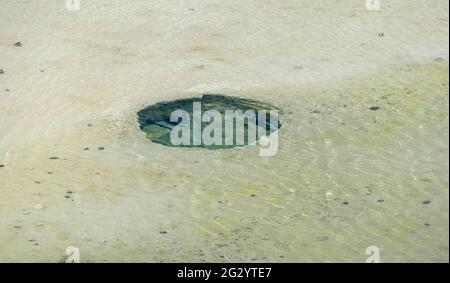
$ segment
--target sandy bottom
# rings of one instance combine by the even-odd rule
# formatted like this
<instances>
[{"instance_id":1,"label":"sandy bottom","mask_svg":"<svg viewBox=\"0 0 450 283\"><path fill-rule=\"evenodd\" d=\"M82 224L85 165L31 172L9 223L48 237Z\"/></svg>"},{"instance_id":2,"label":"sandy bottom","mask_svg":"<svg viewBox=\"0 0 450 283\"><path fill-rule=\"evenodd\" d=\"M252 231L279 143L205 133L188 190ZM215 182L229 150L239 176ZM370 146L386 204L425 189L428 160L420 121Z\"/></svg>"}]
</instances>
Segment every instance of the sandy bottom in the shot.
<instances>
[{"instance_id":1,"label":"sandy bottom","mask_svg":"<svg viewBox=\"0 0 450 283\"><path fill-rule=\"evenodd\" d=\"M0 141L0 262L64 262L66 247L79 247L83 262L365 262L367 246L379 246L381 262L449 262L449 177L448 0L382 2L381 11L366 11L363 1L143 1L81 1L80 11L66 11L64 0L20 1L2 0L0 4ZM213 151L191 148L171 148L149 142L138 127L136 112L145 106L162 101L194 96L206 92L237 96L269 102L283 109L279 151L274 157L260 157L255 146Z\"/></svg>"}]
</instances>

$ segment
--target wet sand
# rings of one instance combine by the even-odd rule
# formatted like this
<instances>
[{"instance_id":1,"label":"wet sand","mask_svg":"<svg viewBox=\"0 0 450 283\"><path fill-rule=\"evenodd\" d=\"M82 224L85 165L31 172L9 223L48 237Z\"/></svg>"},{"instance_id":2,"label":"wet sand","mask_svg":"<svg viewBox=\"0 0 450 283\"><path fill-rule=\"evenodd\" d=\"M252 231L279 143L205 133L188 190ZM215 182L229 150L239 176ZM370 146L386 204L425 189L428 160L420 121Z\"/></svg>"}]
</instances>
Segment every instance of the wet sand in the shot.
<instances>
[{"instance_id":1,"label":"wet sand","mask_svg":"<svg viewBox=\"0 0 450 283\"><path fill-rule=\"evenodd\" d=\"M448 1L398 1L382 4L381 11L366 11L362 1L219 1L189 1L164 3L157 1L81 1L81 11L66 11L64 1L19 1L5 0L0 3L0 104L0 247L0 262L64 262L66 247L80 247L81 262L365 262L367 246L379 246L382 262L448 262L449 249L448 30ZM207 92L244 97L272 103L283 110L279 153L272 157L260 158L256 147L211 151L201 149L171 148L151 143L139 129L136 112L147 106L162 101L195 96Z\"/></svg>"}]
</instances>

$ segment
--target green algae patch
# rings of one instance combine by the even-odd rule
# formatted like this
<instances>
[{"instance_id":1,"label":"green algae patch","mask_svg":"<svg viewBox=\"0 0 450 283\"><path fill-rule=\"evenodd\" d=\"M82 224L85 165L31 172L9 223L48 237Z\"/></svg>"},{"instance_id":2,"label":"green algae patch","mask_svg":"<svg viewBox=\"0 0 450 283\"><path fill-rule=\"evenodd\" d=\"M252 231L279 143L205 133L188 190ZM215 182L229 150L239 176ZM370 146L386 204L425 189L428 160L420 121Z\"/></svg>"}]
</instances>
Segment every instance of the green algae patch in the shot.
<instances>
[{"instance_id":1,"label":"green algae patch","mask_svg":"<svg viewBox=\"0 0 450 283\"><path fill-rule=\"evenodd\" d=\"M279 109L271 104L254 100L211 94L206 94L199 97L189 98L166 102L161 102L147 107L137 113L140 130L146 133L148 139L155 143L173 147L198 147L210 149L220 149L253 144L263 136L268 136L277 131L281 126L279 118ZM173 131L179 130L180 126L184 127L182 133L185 137L184 143L174 143L174 136ZM210 138L215 142L209 144L206 140ZM243 137L242 141L239 137Z\"/></svg>"}]
</instances>

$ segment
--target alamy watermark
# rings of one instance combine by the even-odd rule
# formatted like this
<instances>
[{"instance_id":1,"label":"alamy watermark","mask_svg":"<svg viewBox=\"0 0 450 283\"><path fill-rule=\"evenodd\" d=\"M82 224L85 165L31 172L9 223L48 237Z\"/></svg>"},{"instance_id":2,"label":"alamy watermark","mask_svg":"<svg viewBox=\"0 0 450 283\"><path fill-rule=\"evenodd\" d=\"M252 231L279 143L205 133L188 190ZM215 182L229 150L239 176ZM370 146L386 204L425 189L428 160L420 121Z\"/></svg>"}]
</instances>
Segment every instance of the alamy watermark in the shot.
<instances>
[{"instance_id":1,"label":"alamy watermark","mask_svg":"<svg viewBox=\"0 0 450 283\"><path fill-rule=\"evenodd\" d=\"M278 150L278 140L279 118L277 110L225 110L221 112L217 110L209 110L202 112L202 102L193 102L192 109L192 118L189 111L178 109L172 112L170 118L170 123L179 123L171 129L170 136L170 142L175 146L232 146L255 145L260 145L259 156L272 156L276 154ZM206 122L207 126L203 126Z\"/></svg>"},{"instance_id":2,"label":"alamy watermark","mask_svg":"<svg viewBox=\"0 0 450 283\"><path fill-rule=\"evenodd\" d=\"M380 11L381 7L381 0L366 0L365 3L366 10L371 11Z\"/></svg>"},{"instance_id":3,"label":"alamy watermark","mask_svg":"<svg viewBox=\"0 0 450 283\"><path fill-rule=\"evenodd\" d=\"M380 251L379 247L375 246L370 246L366 248L365 254L369 256L366 260L366 263L380 263Z\"/></svg>"},{"instance_id":4,"label":"alamy watermark","mask_svg":"<svg viewBox=\"0 0 450 283\"><path fill-rule=\"evenodd\" d=\"M80 9L80 0L66 0L66 1L65 5L67 10L72 11L79 11Z\"/></svg>"},{"instance_id":5,"label":"alamy watermark","mask_svg":"<svg viewBox=\"0 0 450 283\"><path fill-rule=\"evenodd\" d=\"M66 248L65 254L69 256L68 257L65 262L68 263L80 263L80 249L77 247L71 246Z\"/></svg>"}]
</instances>

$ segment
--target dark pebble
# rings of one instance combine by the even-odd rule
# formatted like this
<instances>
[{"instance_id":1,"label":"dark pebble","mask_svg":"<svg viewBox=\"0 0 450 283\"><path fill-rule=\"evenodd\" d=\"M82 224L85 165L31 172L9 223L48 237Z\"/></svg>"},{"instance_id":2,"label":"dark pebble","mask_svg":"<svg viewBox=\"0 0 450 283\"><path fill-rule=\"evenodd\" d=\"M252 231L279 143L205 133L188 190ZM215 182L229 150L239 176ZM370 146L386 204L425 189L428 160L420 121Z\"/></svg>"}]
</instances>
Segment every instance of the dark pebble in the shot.
<instances>
[{"instance_id":1,"label":"dark pebble","mask_svg":"<svg viewBox=\"0 0 450 283\"><path fill-rule=\"evenodd\" d=\"M379 32L381 33L378 33L379 38L380 37L384 37L385 34L383 32Z\"/></svg>"},{"instance_id":2,"label":"dark pebble","mask_svg":"<svg viewBox=\"0 0 450 283\"><path fill-rule=\"evenodd\" d=\"M432 202L429 200L424 200L426 201L421 202L426 205L426 204L430 204Z\"/></svg>"},{"instance_id":3,"label":"dark pebble","mask_svg":"<svg viewBox=\"0 0 450 283\"><path fill-rule=\"evenodd\" d=\"M51 157L48 159L52 160L56 160L60 158L56 157Z\"/></svg>"},{"instance_id":4,"label":"dark pebble","mask_svg":"<svg viewBox=\"0 0 450 283\"><path fill-rule=\"evenodd\" d=\"M378 200L376 201L380 203L384 202L384 199L380 199Z\"/></svg>"},{"instance_id":5,"label":"dark pebble","mask_svg":"<svg viewBox=\"0 0 450 283\"><path fill-rule=\"evenodd\" d=\"M161 231L158 233L163 234L167 234L169 232L165 231Z\"/></svg>"},{"instance_id":6,"label":"dark pebble","mask_svg":"<svg viewBox=\"0 0 450 283\"><path fill-rule=\"evenodd\" d=\"M69 195L65 195L65 198L68 199L71 197Z\"/></svg>"},{"instance_id":7,"label":"dark pebble","mask_svg":"<svg viewBox=\"0 0 450 283\"><path fill-rule=\"evenodd\" d=\"M309 113L315 114L319 114L321 112L319 110L315 110Z\"/></svg>"},{"instance_id":8,"label":"dark pebble","mask_svg":"<svg viewBox=\"0 0 450 283\"><path fill-rule=\"evenodd\" d=\"M67 194L73 194L73 192L71 191L67 191Z\"/></svg>"},{"instance_id":9,"label":"dark pebble","mask_svg":"<svg viewBox=\"0 0 450 283\"><path fill-rule=\"evenodd\" d=\"M14 46L19 47L23 46L24 45L20 42L16 42L14 45Z\"/></svg>"},{"instance_id":10,"label":"dark pebble","mask_svg":"<svg viewBox=\"0 0 450 283\"><path fill-rule=\"evenodd\" d=\"M39 181L35 181L36 184L41 184L41 182Z\"/></svg>"},{"instance_id":11,"label":"dark pebble","mask_svg":"<svg viewBox=\"0 0 450 283\"><path fill-rule=\"evenodd\" d=\"M87 127L92 127L93 125L89 123L88 125L87 123Z\"/></svg>"},{"instance_id":12,"label":"dark pebble","mask_svg":"<svg viewBox=\"0 0 450 283\"><path fill-rule=\"evenodd\" d=\"M0 74L4 74L4 70L2 69L0 69Z\"/></svg>"},{"instance_id":13,"label":"dark pebble","mask_svg":"<svg viewBox=\"0 0 450 283\"><path fill-rule=\"evenodd\" d=\"M425 226L430 227L432 225L428 223L424 223Z\"/></svg>"},{"instance_id":14,"label":"dark pebble","mask_svg":"<svg viewBox=\"0 0 450 283\"><path fill-rule=\"evenodd\" d=\"M348 205L350 203L347 201L342 202L343 205Z\"/></svg>"},{"instance_id":15,"label":"dark pebble","mask_svg":"<svg viewBox=\"0 0 450 283\"><path fill-rule=\"evenodd\" d=\"M316 239L319 241L328 241L330 239L329 236L321 236Z\"/></svg>"},{"instance_id":16,"label":"dark pebble","mask_svg":"<svg viewBox=\"0 0 450 283\"><path fill-rule=\"evenodd\" d=\"M253 197L256 197L258 195L255 194L253 194L249 196Z\"/></svg>"},{"instance_id":17,"label":"dark pebble","mask_svg":"<svg viewBox=\"0 0 450 283\"><path fill-rule=\"evenodd\" d=\"M0 165L0 168L4 168L6 166L4 165Z\"/></svg>"},{"instance_id":18,"label":"dark pebble","mask_svg":"<svg viewBox=\"0 0 450 283\"><path fill-rule=\"evenodd\" d=\"M10 92L10 89L5 89L6 92Z\"/></svg>"},{"instance_id":19,"label":"dark pebble","mask_svg":"<svg viewBox=\"0 0 450 283\"><path fill-rule=\"evenodd\" d=\"M98 147L98 150L105 150L105 148L103 147Z\"/></svg>"},{"instance_id":20,"label":"dark pebble","mask_svg":"<svg viewBox=\"0 0 450 283\"><path fill-rule=\"evenodd\" d=\"M86 151L91 150L87 147L83 149Z\"/></svg>"},{"instance_id":21,"label":"dark pebble","mask_svg":"<svg viewBox=\"0 0 450 283\"><path fill-rule=\"evenodd\" d=\"M49 175L53 174L53 172L48 172Z\"/></svg>"},{"instance_id":22,"label":"dark pebble","mask_svg":"<svg viewBox=\"0 0 450 283\"><path fill-rule=\"evenodd\" d=\"M381 108L377 106L373 106L373 107L368 108L373 111L376 111L380 109Z\"/></svg>"}]
</instances>

